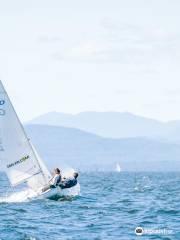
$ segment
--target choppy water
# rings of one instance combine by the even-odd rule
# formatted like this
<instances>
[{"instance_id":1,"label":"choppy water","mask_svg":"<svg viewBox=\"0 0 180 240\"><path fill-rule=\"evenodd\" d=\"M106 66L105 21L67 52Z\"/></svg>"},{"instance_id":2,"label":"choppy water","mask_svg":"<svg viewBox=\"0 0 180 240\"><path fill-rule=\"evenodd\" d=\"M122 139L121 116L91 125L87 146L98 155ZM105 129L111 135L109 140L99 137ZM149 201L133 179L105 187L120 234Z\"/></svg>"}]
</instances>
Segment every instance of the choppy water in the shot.
<instances>
[{"instance_id":1,"label":"choppy water","mask_svg":"<svg viewBox=\"0 0 180 240\"><path fill-rule=\"evenodd\" d=\"M53 239L74 240L98 240L121 239L125 240L142 239L180 239L180 173L81 173L79 180L81 184L81 196L70 198L62 198L57 201L51 200L37 200L29 202L15 203L0 203L0 239L6 240L13 239L29 239L33 240L38 239L49 240ZM165 229L169 231L166 235L159 234L136 236L134 229L139 226L148 229ZM1 196L8 192L8 182L1 173L0 182L0 194Z\"/></svg>"}]
</instances>

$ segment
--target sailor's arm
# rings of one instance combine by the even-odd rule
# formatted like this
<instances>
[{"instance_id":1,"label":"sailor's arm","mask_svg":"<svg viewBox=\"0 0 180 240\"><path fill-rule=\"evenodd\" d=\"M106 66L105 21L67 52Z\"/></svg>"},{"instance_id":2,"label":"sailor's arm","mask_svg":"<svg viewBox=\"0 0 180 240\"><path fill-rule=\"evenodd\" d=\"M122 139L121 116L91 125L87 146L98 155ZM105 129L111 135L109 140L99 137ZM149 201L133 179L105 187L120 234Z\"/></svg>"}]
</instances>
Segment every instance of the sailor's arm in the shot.
<instances>
[{"instance_id":1,"label":"sailor's arm","mask_svg":"<svg viewBox=\"0 0 180 240\"><path fill-rule=\"evenodd\" d=\"M49 181L48 183L52 183L50 182L52 181L54 177L52 177Z\"/></svg>"}]
</instances>

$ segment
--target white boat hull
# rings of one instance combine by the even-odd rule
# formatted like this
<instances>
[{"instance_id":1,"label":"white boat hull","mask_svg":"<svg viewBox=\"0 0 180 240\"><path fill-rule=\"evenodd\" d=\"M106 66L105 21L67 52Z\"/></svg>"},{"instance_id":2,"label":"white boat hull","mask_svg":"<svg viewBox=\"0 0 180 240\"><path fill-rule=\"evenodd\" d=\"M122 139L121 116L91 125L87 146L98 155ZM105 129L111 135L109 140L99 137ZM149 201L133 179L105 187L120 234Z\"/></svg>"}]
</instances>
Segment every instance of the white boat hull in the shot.
<instances>
[{"instance_id":1,"label":"white boat hull","mask_svg":"<svg viewBox=\"0 0 180 240\"><path fill-rule=\"evenodd\" d=\"M70 188L64 189L63 190L59 187L53 188L48 190L44 192L39 193L36 197L37 198L41 198L54 199L54 198L56 199L63 196L76 196L80 194L80 185L79 183L75 186ZM31 196L28 198L31 199Z\"/></svg>"}]
</instances>

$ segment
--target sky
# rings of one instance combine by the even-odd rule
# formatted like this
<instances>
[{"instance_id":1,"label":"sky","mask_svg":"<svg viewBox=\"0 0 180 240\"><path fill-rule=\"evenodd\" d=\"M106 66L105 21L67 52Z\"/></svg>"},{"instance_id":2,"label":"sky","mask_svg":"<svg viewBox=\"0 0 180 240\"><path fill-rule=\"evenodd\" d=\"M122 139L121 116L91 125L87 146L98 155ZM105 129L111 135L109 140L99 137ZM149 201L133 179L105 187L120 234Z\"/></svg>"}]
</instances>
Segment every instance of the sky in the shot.
<instances>
[{"instance_id":1,"label":"sky","mask_svg":"<svg viewBox=\"0 0 180 240\"><path fill-rule=\"evenodd\" d=\"M180 119L180 27L179 0L151 0L147 1L141 0L93 0L89 1L79 0L64 1L60 0L33 0L29 1L19 0L0 0L0 77L8 93L19 116L22 121L27 121L46 112L55 111L75 114L84 111L109 111L128 112L165 121Z\"/></svg>"}]
</instances>

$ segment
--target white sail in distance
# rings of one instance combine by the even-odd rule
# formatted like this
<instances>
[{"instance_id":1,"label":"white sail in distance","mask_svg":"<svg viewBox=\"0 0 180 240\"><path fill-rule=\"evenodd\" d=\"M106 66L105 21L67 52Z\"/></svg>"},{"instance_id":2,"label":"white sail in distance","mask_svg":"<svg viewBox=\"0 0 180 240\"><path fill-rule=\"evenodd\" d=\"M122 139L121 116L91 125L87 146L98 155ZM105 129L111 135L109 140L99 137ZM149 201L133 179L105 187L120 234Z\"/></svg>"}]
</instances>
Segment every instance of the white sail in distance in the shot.
<instances>
[{"instance_id":1,"label":"white sail in distance","mask_svg":"<svg viewBox=\"0 0 180 240\"><path fill-rule=\"evenodd\" d=\"M40 164L37 154L32 146L16 113L6 92L1 81L0 84L0 165L6 173L9 180L12 186L18 185L23 182L29 182L29 184L33 189L43 186L49 182L50 175L46 167L42 162ZM30 184L32 180L33 184Z\"/></svg>"},{"instance_id":2,"label":"white sail in distance","mask_svg":"<svg viewBox=\"0 0 180 240\"><path fill-rule=\"evenodd\" d=\"M118 162L116 165L116 170L117 172L121 172L121 168Z\"/></svg>"}]
</instances>

